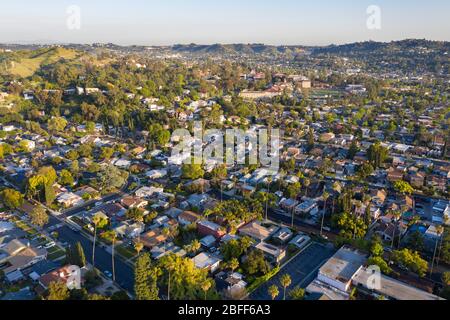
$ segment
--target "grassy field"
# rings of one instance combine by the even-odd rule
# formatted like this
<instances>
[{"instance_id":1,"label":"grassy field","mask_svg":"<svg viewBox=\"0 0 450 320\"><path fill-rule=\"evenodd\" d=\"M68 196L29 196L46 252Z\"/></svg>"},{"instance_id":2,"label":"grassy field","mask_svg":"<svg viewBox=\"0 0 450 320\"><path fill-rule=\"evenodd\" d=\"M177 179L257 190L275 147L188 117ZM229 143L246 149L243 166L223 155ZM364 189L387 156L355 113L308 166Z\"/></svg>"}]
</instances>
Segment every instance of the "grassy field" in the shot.
<instances>
[{"instance_id":1,"label":"grassy field","mask_svg":"<svg viewBox=\"0 0 450 320\"><path fill-rule=\"evenodd\" d=\"M44 50L37 52L39 53L31 52L24 52L18 61L13 62L11 67L8 71L10 74L17 75L21 77L27 77L31 76L43 66L54 63L62 59L71 60L75 59L79 57L79 53L73 50L66 49L62 48L52 48Z\"/></svg>"}]
</instances>

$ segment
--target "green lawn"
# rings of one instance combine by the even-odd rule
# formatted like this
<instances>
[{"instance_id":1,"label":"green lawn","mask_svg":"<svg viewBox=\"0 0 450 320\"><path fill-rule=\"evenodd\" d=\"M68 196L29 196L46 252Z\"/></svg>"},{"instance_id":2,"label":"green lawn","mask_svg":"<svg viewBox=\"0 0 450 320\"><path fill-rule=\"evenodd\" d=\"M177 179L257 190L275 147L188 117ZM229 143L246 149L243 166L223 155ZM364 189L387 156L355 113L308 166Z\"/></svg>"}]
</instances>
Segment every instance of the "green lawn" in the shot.
<instances>
[{"instance_id":1,"label":"green lawn","mask_svg":"<svg viewBox=\"0 0 450 320\"><path fill-rule=\"evenodd\" d=\"M121 245L116 247L115 248L115 249L118 253L119 254L125 258L128 259L135 257L137 254L137 253L134 248L133 248L128 245Z\"/></svg>"}]
</instances>

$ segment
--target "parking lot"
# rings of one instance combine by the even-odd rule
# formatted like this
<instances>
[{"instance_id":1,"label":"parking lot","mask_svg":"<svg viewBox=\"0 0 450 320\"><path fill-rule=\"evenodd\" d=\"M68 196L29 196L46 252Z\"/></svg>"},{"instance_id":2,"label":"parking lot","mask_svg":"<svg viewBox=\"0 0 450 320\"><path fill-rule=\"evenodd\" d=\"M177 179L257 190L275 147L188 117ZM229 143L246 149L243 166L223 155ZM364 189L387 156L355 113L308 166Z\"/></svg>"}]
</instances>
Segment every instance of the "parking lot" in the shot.
<instances>
[{"instance_id":1,"label":"parking lot","mask_svg":"<svg viewBox=\"0 0 450 320\"><path fill-rule=\"evenodd\" d=\"M317 275L318 270L336 251L333 247L327 246L317 243L313 243L284 266L277 275L276 275L270 280L262 285L250 295L250 299L255 300L272 300L267 290L270 286L275 285L279 287L280 295L276 298L279 300L283 299L283 289L280 283L280 277L285 274L289 274L292 280L292 282L289 288L287 288L287 292L291 289L297 286L304 288L310 283L312 282Z\"/></svg>"}]
</instances>

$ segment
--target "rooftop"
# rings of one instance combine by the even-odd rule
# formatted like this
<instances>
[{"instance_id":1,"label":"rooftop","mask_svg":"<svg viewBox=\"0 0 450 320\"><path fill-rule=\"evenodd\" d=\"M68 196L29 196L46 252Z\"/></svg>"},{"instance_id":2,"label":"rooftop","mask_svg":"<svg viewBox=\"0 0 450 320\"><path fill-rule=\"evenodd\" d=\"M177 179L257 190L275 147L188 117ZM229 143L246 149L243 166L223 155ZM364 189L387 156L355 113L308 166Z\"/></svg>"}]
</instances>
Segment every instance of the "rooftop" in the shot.
<instances>
[{"instance_id":1,"label":"rooftop","mask_svg":"<svg viewBox=\"0 0 450 320\"><path fill-rule=\"evenodd\" d=\"M320 268L319 273L331 279L346 283L352 279L357 271L364 265L367 260L367 256L359 251L348 247L344 246Z\"/></svg>"}]
</instances>

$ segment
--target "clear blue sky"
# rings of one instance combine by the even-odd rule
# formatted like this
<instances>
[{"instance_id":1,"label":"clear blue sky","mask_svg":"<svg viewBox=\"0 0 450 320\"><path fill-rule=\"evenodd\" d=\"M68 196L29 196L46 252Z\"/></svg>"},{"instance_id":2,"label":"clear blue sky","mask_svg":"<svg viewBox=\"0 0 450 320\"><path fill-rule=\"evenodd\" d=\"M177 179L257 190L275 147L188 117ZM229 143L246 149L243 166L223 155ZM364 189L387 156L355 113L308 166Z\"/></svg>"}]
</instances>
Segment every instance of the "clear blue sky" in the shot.
<instances>
[{"instance_id":1,"label":"clear blue sky","mask_svg":"<svg viewBox=\"0 0 450 320\"><path fill-rule=\"evenodd\" d=\"M167 45L177 43L252 43L320 45L368 40L385 41L413 38L424 38L436 40L450 40L450 1L446 0L273 0L94 0L9 0L0 0L0 42L73 42L77 43L110 42L121 44ZM382 11L381 30L367 30L366 25L367 16L366 10L369 5L378 5ZM66 11L69 5L78 5L81 10L81 30L69 30L66 25L68 15Z\"/></svg>"}]
</instances>

